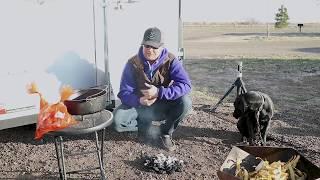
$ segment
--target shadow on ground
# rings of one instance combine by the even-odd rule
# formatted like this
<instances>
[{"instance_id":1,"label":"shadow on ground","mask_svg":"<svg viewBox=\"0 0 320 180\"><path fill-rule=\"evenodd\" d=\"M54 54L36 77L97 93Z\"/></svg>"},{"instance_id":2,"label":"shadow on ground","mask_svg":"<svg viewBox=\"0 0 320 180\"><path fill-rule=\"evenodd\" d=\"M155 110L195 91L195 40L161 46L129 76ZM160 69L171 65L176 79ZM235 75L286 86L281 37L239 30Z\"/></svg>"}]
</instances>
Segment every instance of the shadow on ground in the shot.
<instances>
[{"instance_id":1,"label":"shadow on ground","mask_svg":"<svg viewBox=\"0 0 320 180\"><path fill-rule=\"evenodd\" d=\"M312 48L302 48L294 49L295 51L309 53L313 53L320 54L320 47L316 47Z\"/></svg>"}]
</instances>

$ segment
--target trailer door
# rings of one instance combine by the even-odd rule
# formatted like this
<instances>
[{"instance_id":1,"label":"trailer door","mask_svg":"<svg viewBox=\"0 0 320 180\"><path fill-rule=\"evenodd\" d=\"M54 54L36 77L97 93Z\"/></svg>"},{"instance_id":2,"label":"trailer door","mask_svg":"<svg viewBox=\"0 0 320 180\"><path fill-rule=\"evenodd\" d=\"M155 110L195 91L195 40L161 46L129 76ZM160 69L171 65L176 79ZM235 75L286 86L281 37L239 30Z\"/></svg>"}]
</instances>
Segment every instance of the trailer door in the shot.
<instances>
[{"instance_id":1,"label":"trailer door","mask_svg":"<svg viewBox=\"0 0 320 180\"><path fill-rule=\"evenodd\" d=\"M8 113L0 115L0 129L2 129L36 122L36 116L29 117L29 115L35 115L39 110L37 106L39 102L38 98L30 95L26 93L26 85L33 81L37 83L40 91L49 102L56 102L59 98L59 90L62 85L69 85L76 89L86 88L99 85L98 74L104 76L104 69L97 68L95 32L95 15L94 8L96 5L93 0L0 0L0 21L1 25L0 32L0 81L1 85L0 92L0 105L6 109Z\"/></svg>"}]
</instances>

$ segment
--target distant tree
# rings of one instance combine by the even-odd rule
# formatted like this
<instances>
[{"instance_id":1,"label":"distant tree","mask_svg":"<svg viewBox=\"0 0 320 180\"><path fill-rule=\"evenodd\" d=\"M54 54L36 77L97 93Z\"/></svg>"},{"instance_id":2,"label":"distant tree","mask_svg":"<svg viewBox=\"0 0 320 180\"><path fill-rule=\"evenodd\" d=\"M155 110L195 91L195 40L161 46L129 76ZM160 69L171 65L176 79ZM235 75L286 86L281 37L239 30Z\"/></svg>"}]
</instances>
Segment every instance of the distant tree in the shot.
<instances>
[{"instance_id":1,"label":"distant tree","mask_svg":"<svg viewBox=\"0 0 320 180\"><path fill-rule=\"evenodd\" d=\"M287 9L288 8L284 7L284 5L281 5L281 8L279 8L277 13L275 15L275 21L276 19L275 26L277 28L283 28L288 26L288 22L289 18Z\"/></svg>"}]
</instances>

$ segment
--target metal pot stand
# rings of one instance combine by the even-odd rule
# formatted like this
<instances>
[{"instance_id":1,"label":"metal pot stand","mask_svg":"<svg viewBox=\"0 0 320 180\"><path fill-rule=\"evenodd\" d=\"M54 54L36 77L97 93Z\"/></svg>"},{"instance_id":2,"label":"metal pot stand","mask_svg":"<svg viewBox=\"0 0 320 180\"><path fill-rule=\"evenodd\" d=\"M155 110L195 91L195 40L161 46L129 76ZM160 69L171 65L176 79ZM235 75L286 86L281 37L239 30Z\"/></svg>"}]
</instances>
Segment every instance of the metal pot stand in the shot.
<instances>
[{"instance_id":1,"label":"metal pot stand","mask_svg":"<svg viewBox=\"0 0 320 180\"><path fill-rule=\"evenodd\" d=\"M80 122L75 125L65 129L48 133L50 135L54 137L54 140L57 160L59 169L60 179L67 179L67 174L72 174L84 171L88 171L98 169L100 169L101 178L106 179L104 167L103 156L104 144L105 128L112 124L113 115L109 110L105 110L92 114L77 116L73 116ZM83 169L70 171L66 170L64 153L63 140L63 136L73 136L85 134L89 134L94 132L95 138L95 143L96 149L91 151L85 152L78 152L69 154L66 156L74 156L88 154L93 153L97 153L98 160L99 166L97 167ZM101 137L100 148L99 146L99 132L101 132Z\"/></svg>"}]
</instances>

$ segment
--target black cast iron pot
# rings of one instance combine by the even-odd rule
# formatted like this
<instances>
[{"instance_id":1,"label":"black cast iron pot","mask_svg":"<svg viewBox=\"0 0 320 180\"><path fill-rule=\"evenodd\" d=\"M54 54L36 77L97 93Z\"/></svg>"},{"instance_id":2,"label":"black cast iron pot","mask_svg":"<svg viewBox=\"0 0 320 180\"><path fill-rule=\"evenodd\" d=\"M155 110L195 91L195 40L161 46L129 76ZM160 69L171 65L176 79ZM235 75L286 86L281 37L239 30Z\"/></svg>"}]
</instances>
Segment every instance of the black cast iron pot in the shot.
<instances>
[{"instance_id":1,"label":"black cast iron pot","mask_svg":"<svg viewBox=\"0 0 320 180\"><path fill-rule=\"evenodd\" d=\"M106 89L93 88L91 89L80 90L71 95L71 96L69 100L64 101L69 113L72 115L83 115L95 113L103 110L106 108L107 102Z\"/></svg>"}]
</instances>

